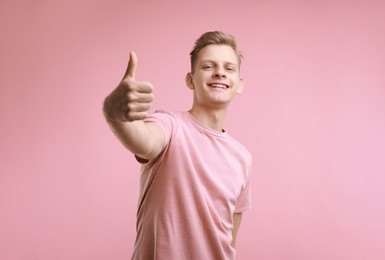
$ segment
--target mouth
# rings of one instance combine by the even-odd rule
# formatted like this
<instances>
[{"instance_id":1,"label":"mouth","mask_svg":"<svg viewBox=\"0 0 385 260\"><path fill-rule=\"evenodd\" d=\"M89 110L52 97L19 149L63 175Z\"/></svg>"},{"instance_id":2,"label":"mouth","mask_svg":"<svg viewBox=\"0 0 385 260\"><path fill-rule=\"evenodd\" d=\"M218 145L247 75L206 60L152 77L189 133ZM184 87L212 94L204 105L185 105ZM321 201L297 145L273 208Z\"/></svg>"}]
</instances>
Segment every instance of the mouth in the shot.
<instances>
[{"instance_id":1,"label":"mouth","mask_svg":"<svg viewBox=\"0 0 385 260\"><path fill-rule=\"evenodd\" d=\"M214 83L210 83L206 84L211 88L220 89L228 89L229 87L229 86L223 83L217 82L212 82Z\"/></svg>"}]
</instances>

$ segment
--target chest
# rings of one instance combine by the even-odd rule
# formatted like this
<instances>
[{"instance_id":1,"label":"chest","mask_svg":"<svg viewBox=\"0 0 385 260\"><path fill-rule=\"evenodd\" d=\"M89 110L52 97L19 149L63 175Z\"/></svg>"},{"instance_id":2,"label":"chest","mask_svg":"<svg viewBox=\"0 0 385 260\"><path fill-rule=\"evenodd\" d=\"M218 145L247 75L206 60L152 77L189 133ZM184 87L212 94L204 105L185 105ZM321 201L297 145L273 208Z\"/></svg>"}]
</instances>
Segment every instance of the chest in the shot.
<instances>
[{"instance_id":1,"label":"chest","mask_svg":"<svg viewBox=\"0 0 385 260\"><path fill-rule=\"evenodd\" d=\"M172 160L175 172L172 177L186 179L190 182L200 186L214 197L232 199L236 199L246 182L247 170L247 163L242 153L231 140L220 137L215 137L209 136L204 133L192 133L188 132L187 134L174 135L170 143L168 154L168 159Z\"/></svg>"}]
</instances>

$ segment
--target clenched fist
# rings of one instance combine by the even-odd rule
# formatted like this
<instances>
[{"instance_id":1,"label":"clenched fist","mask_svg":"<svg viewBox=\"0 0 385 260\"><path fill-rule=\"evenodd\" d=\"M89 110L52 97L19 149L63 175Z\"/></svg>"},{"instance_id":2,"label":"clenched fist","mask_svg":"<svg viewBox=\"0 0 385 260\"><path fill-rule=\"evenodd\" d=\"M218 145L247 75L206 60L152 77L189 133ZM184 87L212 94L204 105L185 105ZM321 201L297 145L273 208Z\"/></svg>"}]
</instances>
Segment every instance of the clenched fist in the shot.
<instances>
[{"instance_id":1,"label":"clenched fist","mask_svg":"<svg viewBox=\"0 0 385 260\"><path fill-rule=\"evenodd\" d=\"M126 73L116 89L104 100L104 113L107 119L120 121L123 122L131 122L137 120L144 120L147 116L147 112L150 108L153 100L153 88L151 84L147 82L136 81L135 77L137 65L137 57L134 52L130 52L130 57Z\"/></svg>"}]
</instances>

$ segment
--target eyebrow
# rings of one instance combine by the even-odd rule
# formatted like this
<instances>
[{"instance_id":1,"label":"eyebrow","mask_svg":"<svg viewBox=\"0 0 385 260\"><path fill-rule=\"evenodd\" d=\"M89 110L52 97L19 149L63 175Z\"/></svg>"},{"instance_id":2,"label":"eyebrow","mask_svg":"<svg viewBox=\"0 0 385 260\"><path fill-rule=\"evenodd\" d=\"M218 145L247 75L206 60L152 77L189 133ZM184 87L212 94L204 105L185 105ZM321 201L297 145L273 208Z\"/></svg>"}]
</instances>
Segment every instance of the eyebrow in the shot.
<instances>
[{"instance_id":1,"label":"eyebrow","mask_svg":"<svg viewBox=\"0 0 385 260\"><path fill-rule=\"evenodd\" d=\"M217 63L217 62L213 60L208 59L206 60L201 60L201 63ZM227 61L223 62L227 65L239 66L237 65L239 64L231 62Z\"/></svg>"}]
</instances>

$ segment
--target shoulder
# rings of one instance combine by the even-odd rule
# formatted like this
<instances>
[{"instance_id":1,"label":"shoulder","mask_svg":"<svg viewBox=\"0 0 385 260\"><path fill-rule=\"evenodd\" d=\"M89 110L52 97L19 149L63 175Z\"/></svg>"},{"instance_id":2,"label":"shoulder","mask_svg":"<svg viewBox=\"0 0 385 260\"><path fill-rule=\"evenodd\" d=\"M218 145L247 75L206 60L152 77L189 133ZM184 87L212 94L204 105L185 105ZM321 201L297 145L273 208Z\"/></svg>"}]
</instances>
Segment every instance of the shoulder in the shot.
<instances>
[{"instance_id":1,"label":"shoulder","mask_svg":"<svg viewBox=\"0 0 385 260\"><path fill-rule=\"evenodd\" d=\"M165 127L175 127L179 124L183 123L187 121L186 114L186 112L182 111L173 112L162 110L156 110L156 111L149 115L145 120L146 123L157 123L162 125Z\"/></svg>"},{"instance_id":2,"label":"shoulder","mask_svg":"<svg viewBox=\"0 0 385 260\"><path fill-rule=\"evenodd\" d=\"M172 126L176 119L175 113L163 110L156 110L156 111L150 114L145 120L146 123L157 123L164 126L164 127L168 127Z\"/></svg>"},{"instance_id":3,"label":"shoulder","mask_svg":"<svg viewBox=\"0 0 385 260\"><path fill-rule=\"evenodd\" d=\"M231 135L227 133L227 137L229 140L231 142L239 149L243 151L245 153L251 154L250 153L247 147L242 143L235 138Z\"/></svg>"},{"instance_id":4,"label":"shoulder","mask_svg":"<svg viewBox=\"0 0 385 260\"><path fill-rule=\"evenodd\" d=\"M185 121L184 112L173 112L162 110L156 110L155 112L151 114L145 119L145 123L153 123L159 125L165 131L167 138L168 141L172 135L173 136L181 127Z\"/></svg>"},{"instance_id":5,"label":"shoulder","mask_svg":"<svg viewBox=\"0 0 385 260\"><path fill-rule=\"evenodd\" d=\"M157 119L161 119L178 120L183 120L185 112L181 111L173 112L175 111L168 111L160 109L159 109L149 115L146 120L151 120L152 118Z\"/></svg>"},{"instance_id":6,"label":"shoulder","mask_svg":"<svg viewBox=\"0 0 385 260\"><path fill-rule=\"evenodd\" d=\"M252 155L248 148L243 144L236 139L230 135L228 133L227 137L229 141L230 142L231 142L233 146L238 152L239 153L251 164L252 159Z\"/></svg>"},{"instance_id":7,"label":"shoulder","mask_svg":"<svg viewBox=\"0 0 385 260\"><path fill-rule=\"evenodd\" d=\"M172 118L174 117L174 113L172 112L167 111L163 110L159 109L161 110L157 110L149 115L146 120L147 121L151 120L152 119L159 119L168 118Z\"/></svg>"}]
</instances>

